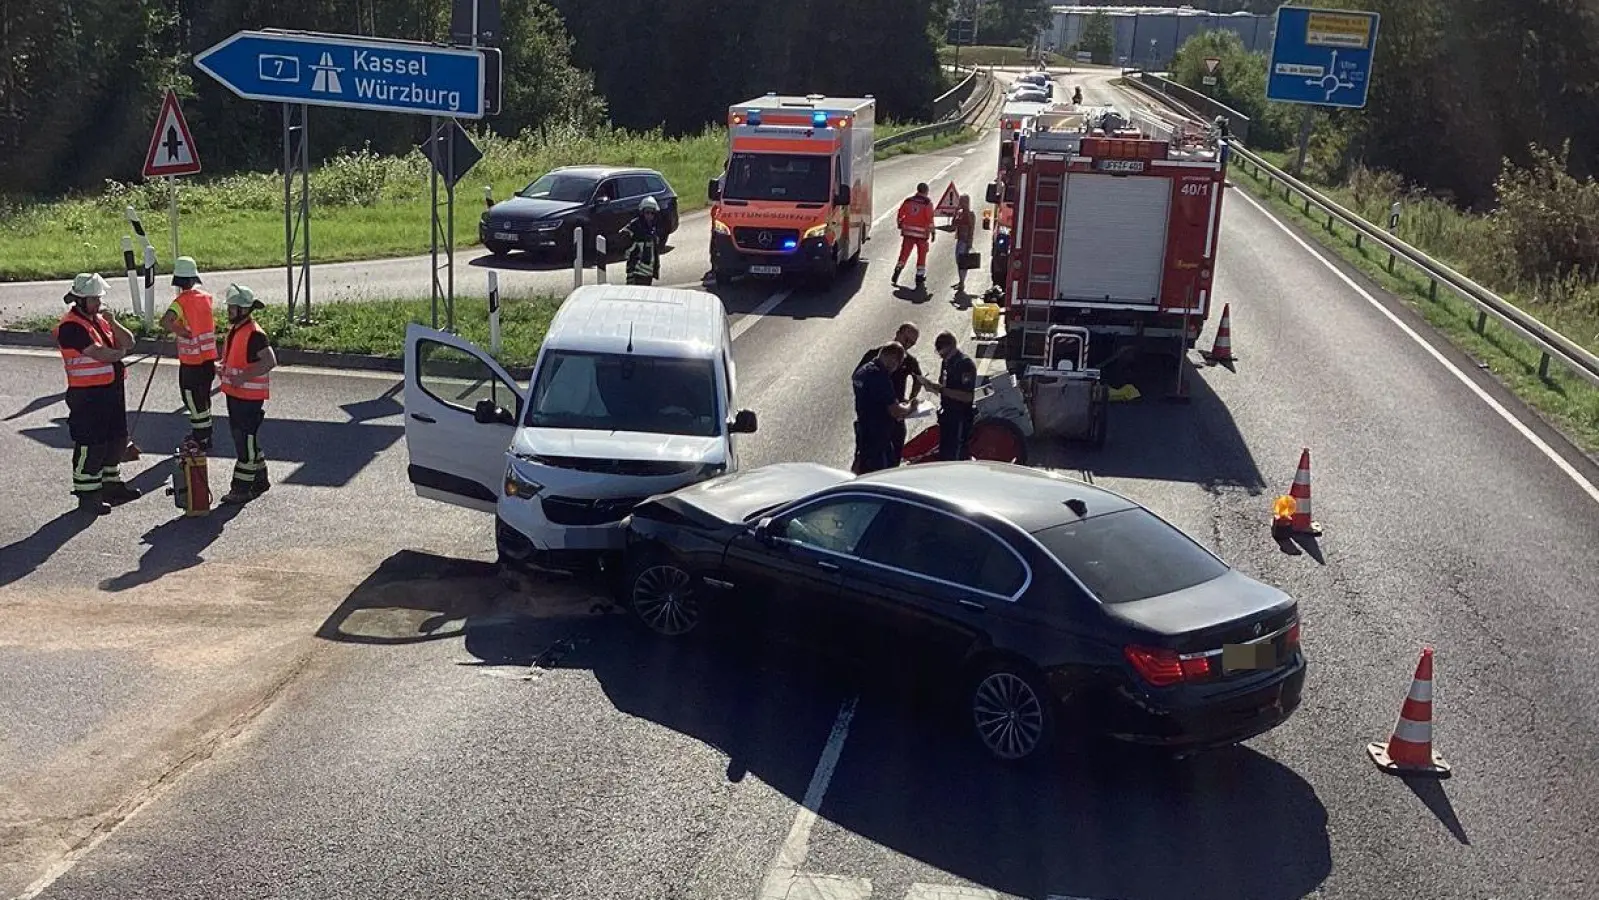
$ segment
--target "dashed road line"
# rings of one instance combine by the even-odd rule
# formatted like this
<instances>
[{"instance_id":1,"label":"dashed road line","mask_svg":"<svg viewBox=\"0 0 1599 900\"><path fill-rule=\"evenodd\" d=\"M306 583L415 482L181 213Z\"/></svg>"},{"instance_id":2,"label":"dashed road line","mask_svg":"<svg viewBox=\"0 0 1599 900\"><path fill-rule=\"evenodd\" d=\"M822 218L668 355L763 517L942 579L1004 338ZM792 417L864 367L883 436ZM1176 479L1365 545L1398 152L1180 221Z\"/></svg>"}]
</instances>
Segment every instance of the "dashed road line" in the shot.
<instances>
[{"instance_id":1,"label":"dashed road line","mask_svg":"<svg viewBox=\"0 0 1599 900\"><path fill-rule=\"evenodd\" d=\"M737 341L741 336L783 302L791 295L793 289L785 289L770 296L752 311L741 316L730 327L731 340Z\"/></svg>"},{"instance_id":2,"label":"dashed road line","mask_svg":"<svg viewBox=\"0 0 1599 900\"><path fill-rule=\"evenodd\" d=\"M823 898L830 900L859 900L870 895L870 883L862 879L832 879L817 881L820 876L801 875L799 871L807 857L810 834L842 751L858 701L858 697L851 697L842 704L830 734L817 763L801 806L761 885L758 900L787 900L803 896ZM805 891L825 887L833 889L835 893L792 894L791 889L798 888ZM840 893L852 890L856 893Z\"/></svg>"}]
</instances>

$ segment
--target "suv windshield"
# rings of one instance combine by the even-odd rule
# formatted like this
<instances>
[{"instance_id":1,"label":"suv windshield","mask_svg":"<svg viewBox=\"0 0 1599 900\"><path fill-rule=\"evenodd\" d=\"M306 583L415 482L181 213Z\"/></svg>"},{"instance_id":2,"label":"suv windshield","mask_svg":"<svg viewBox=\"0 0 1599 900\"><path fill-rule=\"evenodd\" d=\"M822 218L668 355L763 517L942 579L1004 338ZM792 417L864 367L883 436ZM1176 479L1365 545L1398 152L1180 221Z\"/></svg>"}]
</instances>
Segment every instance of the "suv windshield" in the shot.
<instances>
[{"instance_id":1,"label":"suv windshield","mask_svg":"<svg viewBox=\"0 0 1599 900\"><path fill-rule=\"evenodd\" d=\"M733 153L730 158L722 195L728 199L751 200L773 200L808 203L827 203L832 197L832 161L829 155L808 155L753 153Z\"/></svg>"},{"instance_id":2,"label":"suv windshield","mask_svg":"<svg viewBox=\"0 0 1599 900\"><path fill-rule=\"evenodd\" d=\"M532 427L618 431L711 437L720 434L722 422L716 390L715 370L712 360L671 358L552 350L546 353L535 378L525 424Z\"/></svg>"},{"instance_id":3,"label":"suv windshield","mask_svg":"<svg viewBox=\"0 0 1599 900\"><path fill-rule=\"evenodd\" d=\"M1145 509L1126 509L1056 526L1036 532L1034 536L1104 604L1131 602L1189 588L1223 575L1229 568L1183 533Z\"/></svg>"},{"instance_id":4,"label":"suv windshield","mask_svg":"<svg viewBox=\"0 0 1599 900\"><path fill-rule=\"evenodd\" d=\"M533 199L546 199L565 202L586 202L593 194L598 180L591 177L564 173L550 173L541 177L519 192L517 196Z\"/></svg>"}]
</instances>

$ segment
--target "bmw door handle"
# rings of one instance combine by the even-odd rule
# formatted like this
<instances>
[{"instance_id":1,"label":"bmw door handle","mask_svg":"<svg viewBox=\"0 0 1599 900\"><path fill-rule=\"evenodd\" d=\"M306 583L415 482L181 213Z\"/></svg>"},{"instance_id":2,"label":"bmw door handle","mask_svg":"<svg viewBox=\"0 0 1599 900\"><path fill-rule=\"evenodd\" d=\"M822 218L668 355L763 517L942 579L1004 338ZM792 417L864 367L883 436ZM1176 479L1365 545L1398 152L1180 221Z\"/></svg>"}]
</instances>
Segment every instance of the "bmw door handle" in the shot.
<instances>
[{"instance_id":1,"label":"bmw door handle","mask_svg":"<svg viewBox=\"0 0 1599 900\"><path fill-rule=\"evenodd\" d=\"M409 414L411 418L418 421L431 424L436 424L436 419L427 415L413 412Z\"/></svg>"},{"instance_id":2,"label":"bmw door handle","mask_svg":"<svg viewBox=\"0 0 1599 900\"><path fill-rule=\"evenodd\" d=\"M819 560L815 562L816 566L824 571L835 572L840 570L840 566L829 561L823 560Z\"/></svg>"},{"instance_id":3,"label":"bmw door handle","mask_svg":"<svg viewBox=\"0 0 1599 900\"><path fill-rule=\"evenodd\" d=\"M957 601L963 606L976 611L986 611L986 605L976 601L968 599L962 599Z\"/></svg>"}]
</instances>

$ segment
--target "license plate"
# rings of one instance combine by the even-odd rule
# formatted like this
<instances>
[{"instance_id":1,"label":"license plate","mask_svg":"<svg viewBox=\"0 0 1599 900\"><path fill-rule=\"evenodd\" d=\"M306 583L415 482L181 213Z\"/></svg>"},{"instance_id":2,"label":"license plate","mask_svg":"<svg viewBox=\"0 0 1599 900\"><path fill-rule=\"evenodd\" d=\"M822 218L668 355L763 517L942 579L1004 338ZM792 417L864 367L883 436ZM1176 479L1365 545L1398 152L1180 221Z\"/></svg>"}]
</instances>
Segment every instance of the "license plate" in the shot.
<instances>
[{"instance_id":1,"label":"license plate","mask_svg":"<svg viewBox=\"0 0 1599 900\"><path fill-rule=\"evenodd\" d=\"M496 240L509 241L515 241L519 238L517 234L508 232L495 232L494 236Z\"/></svg>"},{"instance_id":2,"label":"license plate","mask_svg":"<svg viewBox=\"0 0 1599 900\"><path fill-rule=\"evenodd\" d=\"M780 275L782 272L781 266L759 265L750 265L749 272L756 275Z\"/></svg>"},{"instance_id":3,"label":"license plate","mask_svg":"<svg viewBox=\"0 0 1599 900\"><path fill-rule=\"evenodd\" d=\"M1276 667L1276 654L1274 644L1267 642L1256 644L1224 644L1223 649L1223 669L1227 672L1270 669Z\"/></svg>"}]
</instances>

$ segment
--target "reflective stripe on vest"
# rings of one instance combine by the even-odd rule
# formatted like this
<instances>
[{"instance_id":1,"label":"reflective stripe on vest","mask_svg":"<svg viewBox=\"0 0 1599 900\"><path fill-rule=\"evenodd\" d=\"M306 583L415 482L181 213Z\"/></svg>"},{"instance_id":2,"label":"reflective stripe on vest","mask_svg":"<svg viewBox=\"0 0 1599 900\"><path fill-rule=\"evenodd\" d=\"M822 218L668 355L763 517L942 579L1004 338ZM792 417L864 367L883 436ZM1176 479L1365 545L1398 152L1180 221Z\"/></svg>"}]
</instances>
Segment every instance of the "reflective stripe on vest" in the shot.
<instances>
[{"instance_id":1,"label":"reflective stripe on vest","mask_svg":"<svg viewBox=\"0 0 1599 900\"><path fill-rule=\"evenodd\" d=\"M63 358L68 388L78 388L111 385L115 380L115 366L111 363L95 359L77 350L59 346L59 330L61 326L70 323L81 324L89 335L93 345L104 347L109 345L100 328L93 327L88 319L79 314L75 309L69 309L62 317L52 332L57 341L59 350ZM102 314L96 317L103 326L105 335L111 332L110 325Z\"/></svg>"},{"instance_id":2,"label":"reflective stripe on vest","mask_svg":"<svg viewBox=\"0 0 1599 900\"><path fill-rule=\"evenodd\" d=\"M178 309L181 323L192 332L190 337L175 337L180 364L196 365L219 358L216 344L213 305L213 297L205 292L191 288L183 291L175 298L174 304Z\"/></svg>"},{"instance_id":3,"label":"reflective stripe on vest","mask_svg":"<svg viewBox=\"0 0 1599 900\"><path fill-rule=\"evenodd\" d=\"M225 357L219 379L222 392L228 396L243 400L265 400L270 398L270 374L246 380L243 374L250 364L248 360L248 347L252 334L264 333L252 318L233 328L227 337L224 352Z\"/></svg>"}]
</instances>

